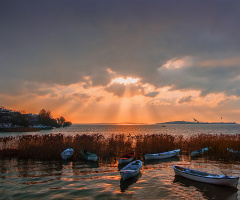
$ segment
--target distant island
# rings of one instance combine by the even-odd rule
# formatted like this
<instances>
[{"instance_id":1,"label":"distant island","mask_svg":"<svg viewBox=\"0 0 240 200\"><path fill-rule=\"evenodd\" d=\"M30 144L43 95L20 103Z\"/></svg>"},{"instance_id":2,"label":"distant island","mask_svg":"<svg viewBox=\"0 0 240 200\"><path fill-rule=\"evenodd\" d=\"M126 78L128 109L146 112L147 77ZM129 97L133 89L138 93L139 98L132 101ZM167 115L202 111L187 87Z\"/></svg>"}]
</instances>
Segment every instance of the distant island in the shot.
<instances>
[{"instance_id":1,"label":"distant island","mask_svg":"<svg viewBox=\"0 0 240 200\"><path fill-rule=\"evenodd\" d=\"M235 122L201 122L197 121L193 122L185 121L169 121L171 122L155 123L158 124L238 124Z\"/></svg>"}]
</instances>

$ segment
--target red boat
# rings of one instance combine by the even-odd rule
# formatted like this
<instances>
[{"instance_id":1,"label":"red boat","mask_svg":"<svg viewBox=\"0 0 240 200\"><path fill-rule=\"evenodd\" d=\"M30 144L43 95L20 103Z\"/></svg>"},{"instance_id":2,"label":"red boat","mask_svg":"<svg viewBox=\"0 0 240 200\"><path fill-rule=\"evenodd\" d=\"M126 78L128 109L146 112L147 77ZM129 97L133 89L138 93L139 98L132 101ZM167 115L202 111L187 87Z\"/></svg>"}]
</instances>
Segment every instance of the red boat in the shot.
<instances>
[{"instance_id":1,"label":"red boat","mask_svg":"<svg viewBox=\"0 0 240 200\"><path fill-rule=\"evenodd\" d=\"M128 163L132 161L134 157L134 152L129 152L131 153L128 153L122 156L118 159L119 164L121 164Z\"/></svg>"}]
</instances>

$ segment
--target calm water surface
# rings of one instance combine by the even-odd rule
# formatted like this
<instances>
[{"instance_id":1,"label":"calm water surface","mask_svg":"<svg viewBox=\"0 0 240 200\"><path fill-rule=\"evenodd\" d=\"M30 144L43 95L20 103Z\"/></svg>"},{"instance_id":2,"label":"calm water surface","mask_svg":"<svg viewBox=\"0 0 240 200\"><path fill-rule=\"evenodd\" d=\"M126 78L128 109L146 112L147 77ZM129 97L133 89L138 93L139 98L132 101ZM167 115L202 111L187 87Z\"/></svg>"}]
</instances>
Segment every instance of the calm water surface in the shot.
<instances>
[{"instance_id":1,"label":"calm water surface","mask_svg":"<svg viewBox=\"0 0 240 200\"><path fill-rule=\"evenodd\" d=\"M216 186L192 181L179 177L175 177L172 165L179 165L211 173L224 174L240 177L240 163L227 163L205 160L201 158L191 160L191 158L186 156L180 156L172 159L150 162L143 162L143 166L140 174L135 178L125 181L121 180L119 170L124 166L119 166L117 162L109 163L95 163L79 161L69 162L56 161L48 162L28 160L6 159L0 158L0 199L101 199L221 199L238 199L240 186L236 189L220 186ZM222 124L206 125L167 125L164 127L161 125L84 125L76 124L70 127L62 129L55 129L48 131L43 131L32 133L1 133L0 137L11 135L14 136L28 134L38 134L61 133L69 135L84 134L103 134L106 138L112 134L129 134L133 135L142 134L171 134L175 135L180 134L186 137L200 133L217 134L235 134L240 133L240 125L226 125Z\"/></svg>"},{"instance_id":2,"label":"calm water surface","mask_svg":"<svg viewBox=\"0 0 240 200\"><path fill-rule=\"evenodd\" d=\"M182 135L186 136L194 135L202 133L211 134L235 134L240 133L240 124L168 124L163 127L163 124L155 125L157 124L149 125L119 125L89 124L73 124L72 126L65 128L57 128L50 130L43 130L39 132L17 133L0 133L0 137L11 135L13 136L31 134L39 134L62 133L67 135L86 134L101 134L107 137L113 134L129 134L133 135L144 134L163 134Z\"/></svg>"}]
</instances>

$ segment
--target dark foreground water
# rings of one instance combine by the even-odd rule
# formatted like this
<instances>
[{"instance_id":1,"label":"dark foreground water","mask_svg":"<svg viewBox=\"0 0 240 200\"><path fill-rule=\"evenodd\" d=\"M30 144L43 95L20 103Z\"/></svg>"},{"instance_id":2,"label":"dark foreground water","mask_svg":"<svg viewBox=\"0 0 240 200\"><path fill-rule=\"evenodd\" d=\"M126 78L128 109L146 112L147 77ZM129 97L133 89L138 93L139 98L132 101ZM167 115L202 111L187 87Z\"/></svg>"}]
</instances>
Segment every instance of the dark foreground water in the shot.
<instances>
[{"instance_id":1,"label":"dark foreground water","mask_svg":"<svg viewBox=\"0 0 240 200\"><path fill-rule=\"evenodd\" d=\"M240 163L234 164L230 164L213 161L205 161L199 157L197 160L192 160L188 157L181 156L170 159L152 162L143 162L143 166L140 174L135 178L125 181L121 180L119 170L124 166L119 166L117 162L109 164L85 162L81 161L70 162L55 161L49 162L31 161L27 161L12 159L0 159L0 199L92 199L218 199L216 200L236 199L239 195L240 184L237 189L229 187L211 185L188 180L180 177L175 177L172 165L179 165L212 173L225 174L236 176L240 176Z\"/></svg>"}]
</instances>

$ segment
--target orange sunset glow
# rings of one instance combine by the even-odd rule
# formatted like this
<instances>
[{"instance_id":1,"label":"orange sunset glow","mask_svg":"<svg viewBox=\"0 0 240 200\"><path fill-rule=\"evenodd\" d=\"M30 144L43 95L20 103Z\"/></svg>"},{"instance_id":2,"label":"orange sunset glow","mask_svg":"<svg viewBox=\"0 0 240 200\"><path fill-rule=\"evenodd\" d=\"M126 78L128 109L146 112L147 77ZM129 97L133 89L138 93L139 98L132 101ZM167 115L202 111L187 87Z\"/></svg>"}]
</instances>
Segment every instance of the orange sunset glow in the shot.
<instances>
[{"instance_id":1,"label":"orange sunset glow","mask_svg":"<svg viewBox=\"0 0 240 200\"><path fill-rule=\"evenodd\" d=\"M200 90L172 90L172 87L156 87L148 83L142 83L140 78L126 77L117 76L112 78L106 87L100 86L96 86L90 85L92 79L88 78L83 82L65 86L59 85L51 85L53 86L41 85L40 91L44 94L40 95L31 94L19 96L18 101L23 103L18 103L17 100L10 96L5 96L11 104L15 105L13 108L17 110L24 110L27 112L38 113L41 108L46 108L52 111L53 117L64 116L74 123L123 123L127 122L142 123L154 123L173 120L192 120L193 117L206 121L221 121L219 118L225 114L217 109L221 104L225 105L238 99L236 96L227 97L224 93L212 93L202 97ZM226 115L238 115L236 110L233 112L229 111ZM216 112L211 113L211 109ZM208 113L207 117L205 113ZM50 94L46 92L47 90Z\"/></svg>"}]
</instances>

